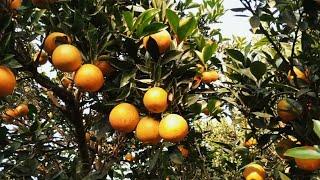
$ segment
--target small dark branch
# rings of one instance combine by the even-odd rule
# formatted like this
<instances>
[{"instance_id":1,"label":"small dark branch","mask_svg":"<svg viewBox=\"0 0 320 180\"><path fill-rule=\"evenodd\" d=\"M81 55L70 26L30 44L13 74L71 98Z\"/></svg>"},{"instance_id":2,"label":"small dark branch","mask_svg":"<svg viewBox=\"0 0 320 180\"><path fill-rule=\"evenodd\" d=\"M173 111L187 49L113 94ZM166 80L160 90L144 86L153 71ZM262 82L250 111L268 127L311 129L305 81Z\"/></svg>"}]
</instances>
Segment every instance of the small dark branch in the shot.
<instances>
[{"instance_id":1,"label":"small dark branch","mask_svg":"<svg viewBox=\"0 0 320 180\"><path fill-rule=\"evenodd\" d=\"M23 43L18 41L16 44L17 48L13 51L17 60L24 68L24 70L30 72L37 83L51 91L63 101L64 101L66 105L66 109L62 111L63 113L75 128L75 135L76 141L78 145L80 157L83 164L82 169L82 173L85 175L89 173L90 169L90 164L88 151L88 147L85 141L85 129L82 120L82 116L80 110L80 104L75 98L72 93L54 83L48 78L38 73L37 68L30 57L28 51L24 48Z\"/></svg>"},{"instance_id":2,"label":"small dark branch","mask_svg":"<svg viewBox=\"0 0 320 180\"><path fill-rule=\"evenodd\" d=\"M292 66L293 64L293 59L295 55L295 53L294 53L297 40L298 40L298 34L300 30L300 25L302 21L303 13L300 9L299 11L299 15L300 15L296 30L294 36L294 37L291 53L291 58L289 59Z\"/></svg>"},{"instance_id":3,"label":"small dark branch","mask_svg":"<svg viewBox=\"0 0 320 180\"><path fill-rule=\"evenodd\" d=\"M281 52L280 47L277 46L277 45L271 37L270 35L264 27L263 27L260 23L259 28L261 31L266 37L271 44L272 44L273 48L277 53L283 61L285 63L287 63L287 59L285 58ZM240 0L244 7L248 10L254 15L256 15L255 11L253 9L250 5L250 4L251 3L246 0Z\"/></svg>"},{"instance_id":4,"label":"small dark branch","mask_svg":"<svg viewBox=\"0 0 320 180\"><path fill-rule=\"evenodd\" d=\"M281 52L280 48L278 47L269 34L260 23L259 27L262 32L266 37L268 40L272 45L274 49L283 61L283 62L287 62L287 60L283 55Z\"/></svg>"}]
</instances>

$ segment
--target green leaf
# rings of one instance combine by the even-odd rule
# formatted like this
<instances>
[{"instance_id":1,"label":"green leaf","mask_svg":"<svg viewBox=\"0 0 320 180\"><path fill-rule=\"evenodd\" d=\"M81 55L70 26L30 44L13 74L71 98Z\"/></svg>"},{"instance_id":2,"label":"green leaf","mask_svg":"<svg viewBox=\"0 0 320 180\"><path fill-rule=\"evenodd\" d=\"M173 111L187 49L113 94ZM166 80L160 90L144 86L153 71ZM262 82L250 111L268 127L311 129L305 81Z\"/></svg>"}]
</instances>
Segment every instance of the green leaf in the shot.
<instances>
[{"instance_id":1,"label":"green leaf","mask_svg":"<svg viewBox=\"0 0 320 180\"><path fill-rule=\"evenodd\" d=\"M177 34L180 41L183 41L186 37L190 36L197 26L197 22L195 18L192 16L193 17L189 17L182 19L179 23L178 32Z\"/></svg>"},{"instance_id":2,"label":"green leaf","mask_svg":"<svg viewBox=\"0 0 320 180\"><path fill-rule=\"evenodd\" d=\"M254 29L258 27L259 27L260 23L260 20L258 16L252 16L249 20L251 27Z\"/></svg>"},{"instance_id":3,"label":"green leaf","mask_svg":"<svg viewBox=\"0 0 320 180\"><path fill-rule=\"evenodd\" d=\"M313 129L315 133L316 133L319 138L320 138L320 121L318 120L313 120L314 124L314 125Z\"/></svg>"},{"instance_id":4,"label":"green leaf","mask_svg":"<svg viewBox=\"0 0 320 180\"><path fill-rule=\"evenodd\" d=\"M120 88L123 87L129 83L131 79L135 77L136 73L136 71L131 71L129 72L125 72L122 76L120 83Z\"/></svg>"},{"instance_id":5,"label":"green leaf","mask_svg":"<svg viewBox=\"0 0 320 180\"><path fill-rule=\"evenodd\" d=\"M153 9L149 9L145 11L141 14L140 15L135 22L132 28L132 30L138 29L137 30L138 37L142 32L145 26L148 25L155 16L157 14L161 11L160 10L152 8Z\"/></svg>"},{"instance_id":6,"label":"green leaf","mask_svg":"<svg viewBox=\"0 0 320 180\"><path fill-rule=\"evenodd\" d=\"M180 59L178 58L182 55L183 51L175 50L170 50L166 52L162 59L162 63L161 63L162 65L167 63L173 60L175 60Z\"/></svg>"},{"instance_id":7,"label":"green leaf","mask_svg":"<svg viewBox=\"0 0 320 180\"><path fill-rule=\"evenodd\" d=\"M259 112L252 112L252 114L256 115L258 117L267 118L265 119L270 119L272 116L273 118L273 116L267 113Z\"/></svg>"},{"instance_id":8,"label":"green leaf","mask_svg":"<svg viewBox=\"0 0 320 180\"><path fill-rule=\"evenodd\" d=\"M0 25L0 31L3 31L4 32L7 27L8 29L9 24L10 25L12 18L11 16L4 16L2 19L2 21Z\"/></svg>"},{"instance_id":9,"label":"green leaf","mask_svg":"<svg viewBox=\"0 0 320 180\"><path fill-rule=\"evenodd\" d=\"M203 53L196 50L195 51L195 52L202 63L203 64L205 64L204 57L203 58Z\"/></svg>"},{"instance_id":10,"label":"green leaf","mask_svg":"<svg viewBox=\"0 0 320 180\"><path fill-rule=\"evenodd\" d=\"M267 67L265 64L259 61L254 61L256 62L251 63L250 68L250 72L255 76L257 80L261 79L264 74L266 73Z\"/></svg>"},{"instance_id":11,"label":"green leaf","mask_svg":"<svg viewBox=\"0 0 320 180\"><path fill-rule=\"evenodd\" d=\"M187 107L191 106L192 105L197 102L200 97L200 95L196 94L190 94L192 95L188 95L185 100L186 106Z\"/></svg>"},{"instance_id":12,"label":"green leaf","mask_svg":"<svg viewBox=\"0 0 320 180\"><path fill-rule=\"evenodd\" d=\"M283 173L279 171L279 175L281 180L292 180L290 178Z\"/></svg>"},{"instance_id":13,"label":"green leaf","mask_svg":"<svg viewBox=\"0 0 320 180\"><path fill-rule=\"evenodd\" d=\"M123 12L123 17L127 25L127 26L131 32L133 29L132 30L134 22L133 16L133 13L128 11L124 11L126 12Z\"/></svg>"},{"instance_id":14,"label":"green leaf","mask_svg":"<svg viewBox=\"0 0 320 180\"><path fill-rule=\"evenodd\" d=\"M245 57L244 56L240 51L233 49L228 49L226 50L228 54L231 58L232 58L241 62L244 62Z\"/></svg>"},{"instance_id":15,"label":"green leaf","mask_svg":"<svg viewBox=\"0 0 320 180\"><path fill-rule=\"evenodd\" d=\"M171 9L167 9L166 11L166 15L171 28L174 32L176 35L178 32L179 22L179 18L177 14L172 10Z\"/></svg>"},{"instance_id":16,"label":"green leaf","mask_svg":"<svg viewBox=\"0 0 320 180\"><path fill-rule=\"evenodd\" d=\"M7 66L13 69L19 68L23 66L17 61L18 60L12 59L10 61L6 63Z\"/></svg>"},{"instance_id":17,"label":"green leaf","mask_svg":"<svg viewBox=\"0 0 320 180\"><path fill-rule=\"evenodd\" d=\"M0 127L0 141L4 142L3 141L7 138L6 137L8 130L6 127Z\"/></svg>"},{"instance_id":18,"label":"green leaf","mask_svg":"<svg viewBox=\"0 0 320 180\"><path fill-rule=\"evenodd\" d=\"M207 45L203 48L202 53L204 62L207 62L212 56L216 51L218 46L217 44L210 44L212 45Z\"/></svg>"},{"instance_id":19,"label":"green leaf","mask_svg":"<svg viewBox=\"0 0 320 180\"><path fill-rule=\"evenodd\" d=\"M36 25L39 21L42 16L43 16L46 11L47 10L43 9L39 11L37 11L35 12L35 16L33 18L31 23L32 25Z\"/></svg>"},{"instance_id":20,"label":"green leaf","mask_svg":"<svg viewBox=\"0 0 320 180\"><path fill-rule=\"evenodd\" d=\"M171 153L170 152L169 157L170 159L173 163L178 164L183 164L184 159L182 155L181 154L181 153L175 151Z\"/></svg>"},{"instance_id":21,"label":"green leaf","mask_svg":"<svg viewBox=\"0 0 320 180\"><path fill-rule=\"evenodd\" d=\"M148 163L149 165L149 171L152 171L156 164L158 160L161 153L161 148L159 148L155 153Z\"/></svg>"},{"instance_id":22,"label":"green leaf","mask_svg":"<svg viewBox=\"0 0 320 180\"><path fill-rule=\"evenodd\" d=\"M153 23L148 25L143 29L142 36L144 36L149 35L160 31L161 30L166 28L167 26L162 23Z\"/></svg>"},{"instance_id":23,"label":"green leaf","mask_svg":"<svg viewBox=\"0 0 320 180\"><path fill-rule=\"evenodd\" d=\"M284 154L285 156L294 157L292 158L307 159L320 159L320 153L315 149L313 149L309 147L298 147L290 149L288 149Z\"/></svg>"}]
</instances>

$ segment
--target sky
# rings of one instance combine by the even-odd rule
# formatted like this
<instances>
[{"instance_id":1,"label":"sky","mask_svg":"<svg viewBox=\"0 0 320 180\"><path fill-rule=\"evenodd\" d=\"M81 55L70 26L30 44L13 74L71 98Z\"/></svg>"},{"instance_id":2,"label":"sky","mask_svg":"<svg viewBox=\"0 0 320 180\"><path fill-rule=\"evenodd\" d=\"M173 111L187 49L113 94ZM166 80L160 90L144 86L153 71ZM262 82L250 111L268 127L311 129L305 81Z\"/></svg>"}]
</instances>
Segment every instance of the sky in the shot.
<instances>
[{"instance_id":1,"label":"sky","mask_svg":"<svg viewBox=\"0 0 320 180\"><path fill-rule=\"evenodd\" d=\"M223 35L227 37L232 37L232 35L240 36L244 36L250 38L251 38L250 26L248 18L244 17L238 17L234 15L238 14L228 9L234 8L238 8L243 7L239 0L224 0L224 6L226 11L225 15L220 18L221 23L217 24L217 27L221 29Z\"/></svg>"}]
</instances>

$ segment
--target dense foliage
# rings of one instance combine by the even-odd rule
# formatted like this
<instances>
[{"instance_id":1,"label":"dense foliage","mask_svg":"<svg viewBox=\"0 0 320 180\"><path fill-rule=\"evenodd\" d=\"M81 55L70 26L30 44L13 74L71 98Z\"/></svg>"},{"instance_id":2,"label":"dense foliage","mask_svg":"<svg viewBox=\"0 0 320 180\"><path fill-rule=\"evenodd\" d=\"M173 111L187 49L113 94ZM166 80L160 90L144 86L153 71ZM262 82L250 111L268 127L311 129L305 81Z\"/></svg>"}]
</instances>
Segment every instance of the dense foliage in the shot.
<instances>
[{"instance_id":1,"label":"dense foliage","mask_svg":"<svg viewBox=\"0 0 320 180\"><path fill-rule=\"evenodd\" d=\"M13 92L0 98L1 117L0 138L0 178L5 179L17 179L35 177L42 179L104 179L108 178L123 179L228 179L241 177L246 165L253 162L264 166L266 179L308 179L319 176L317 169L310 171L304 170L299 163L306 165L305 160L312 160L320 166L319 137L320 133L319 110L319 67L320 49L319 4L312 0L240 0L243 6L232 10L242 16L253 15L248 18L252 27L253 41L238 37L226 39L214 25L225 12L222 0L203 0L200 4L192 1L166 1L160 0L128 1L76 0L68 1L42 0L22 1L21 7L18 0L0 0L0 64L11 69L18 81ZM154 141L150 144L142 143L139 135L127 126L125 130L116 129L121 123L117 116L123 116L132 120L135 109L110 113L120 103L129 103L135 106L141 118L147 116L160 122L159 128L166 127L160 123L170 114L177 114L188 122L188 134L170 141L168 137L172 132L159 129L161 137L166 140ZM161 110L148 107L160 102L160 98L143 98L150 87L161 87L164 91L165 101ZM90 66L91 75L85 73L89 66L72 65L66 70L63 62L72 61L80 57L82 64L95 64L101 71ZM52 49L45 43L53 32L62 32L53 41ZM10 83L0 83L0 88L6 88ZM60 44L72 44L78 50ZM60 55L67 47L71 49L68 53ZM99 66L96 62L108 64ZM80 69L85 74L80 76ZM99 79L103 72L104 78Z\"/></svg>"}]
</instances>

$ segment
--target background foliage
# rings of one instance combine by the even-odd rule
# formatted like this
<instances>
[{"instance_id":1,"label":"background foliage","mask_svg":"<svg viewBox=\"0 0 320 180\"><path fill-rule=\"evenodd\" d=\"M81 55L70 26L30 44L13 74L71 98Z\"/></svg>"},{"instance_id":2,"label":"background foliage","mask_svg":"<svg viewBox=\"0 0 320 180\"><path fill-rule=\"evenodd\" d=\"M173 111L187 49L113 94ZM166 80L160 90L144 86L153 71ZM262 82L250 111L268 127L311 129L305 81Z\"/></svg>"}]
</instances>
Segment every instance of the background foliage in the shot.
<instances>
[{"instance_id":1,"label":"background foliage","mask_svg":"<svg viewBox=\"0 0 320 180\"><path fill-rule=\"evenodd\" d=\"M225 12L221 0L205 0L200 3L185 1L126 1L74 0L72 1L58 1L48 5L43 9L38 8L30 1L24 1L18 10L9 10L2 1L0 8L0 63L10 67L16 73L18 84L13 95L0 99L0 107L2 111L8 108L13 108L22 103L27 103L30 110L28 116L15 119L11 125L1 122L0 135L0 165L1 169L0 177L4 179L37 177L41 179L103 179L107 178L156 179L217 179L240 178L245 165L251 162L257 162L266 168L268 179L284 178L284 174L292 179L315 178L319 176L318 172L306 172L298 169L293 160L282 155L285 150L296 146L320 144L318 132L313 120L319 119L319 41L319 5L314 1L290 0L241 0L243 7L232 9L242 17L245 10L251 13L250 22L254 36L252 41L239 37L226 40L214 25ZM144 92L151 86L159 86L168 91L171 97L168 112L181 114L188 122L190 127L187 139L177 144L164 142L153 146L144 145L135 138L133 133L123 134L114 131L108 123L108 115L112 108L120 102L129 102L137 106L141 115L148 115L148 111L143 107L142 99ZM116 72L105 77L105 84L98 93L89 93L79 92L76 87L65 89L61 84L62 76L73 76L54 69L48 62L44 67L33 61L34 54L43 48L44 39L51 32L63 32L72 37L72 44L82 51L84 63L91 63L100 58L108 58ZM298 101L303 106L303 113L296 120L286 124L278 117L276 103L285 97ZM148 53L142 46L142 38L165 28L170 32L173 40L169 50L162 55L158 53L156 45L151 43L151 49ZM206 70L215 70L219 72L220 80L210 84L200 83L199 87L194 77L200 73L195 64L202 64ZM295 65L303 72L308 71L308 81L301 80L293 73L293 79L288 80L288 73ZM182 144L190 151L189 157L185 158L176 147ZM244 144L252 137L258 143L248 146ZM90 133L90 141L85 140L85 132ZM124 158L128 153L133 155L133 159Z\"/></svg>"}]
</instances>

